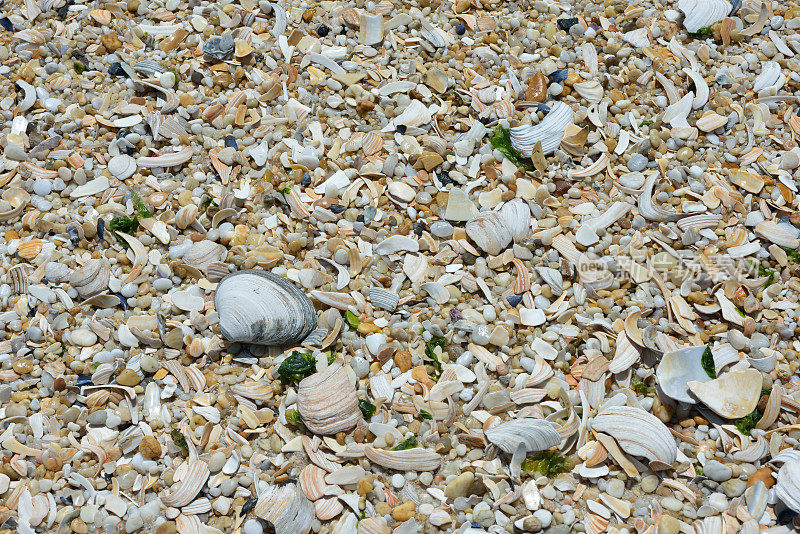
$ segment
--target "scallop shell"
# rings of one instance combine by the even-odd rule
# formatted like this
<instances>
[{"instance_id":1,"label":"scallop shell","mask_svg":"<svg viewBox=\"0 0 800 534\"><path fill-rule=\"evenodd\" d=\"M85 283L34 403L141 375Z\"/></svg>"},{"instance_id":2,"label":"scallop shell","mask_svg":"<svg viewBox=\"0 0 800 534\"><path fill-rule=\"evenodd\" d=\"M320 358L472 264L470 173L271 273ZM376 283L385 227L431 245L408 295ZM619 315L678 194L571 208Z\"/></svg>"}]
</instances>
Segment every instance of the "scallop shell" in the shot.
<instances>
[{"instance_id":1,"label":"scallop shell","mask_svg":"<svg viewBox=\"0 0 800 534\"><path fill-rule=\"evenodd\" d=\"M197 219L198 212L199 210L197 206L193 204L188 204L177 211L175 218L175 224L181 229L185 229L194 223Z\"/></svg>"},{"instance_id":2,"label":"scallop shell","mask_svg":"<svg viewBox=\"0 0 800 534\"><path fill-rule=\"evenodd\" d=\"M358 404L355 388L341 364L337 361L323 370L300 381L297 392L297 408L307 428L316 434L332 435L352 429L362 417Z\"/></svg>"},{"instance_id":3,"label":"scallop shell","mask_svg":"<svg viewBox=\"0 0 800 534\"><path fill-rule=\"evenodd\" d=\"M542 150L545 155L555 151L559 146L569 125L573 123L573 112L569 105L563 102L556 102L546 116L536 125L520 126L509 129L512 146L526 157L531 155L537 142L541 140Z\"/></svg>"},{"instance_id":4,"label":"scallop shell","mask_svg":"<svg viewBox=\"0 0 800 534\"><path fill-rule=\"evenodd\" d=\"M731 10L731 4L724 0L679 0L678 7L684 14L684 18L683 25L689 33L696 33L702 28L710 26L724 18Z\"/></svg>"},{"instance_id":5,"label":"scallop shell","mask_svg":"<svg viewBox=\"0 0 800 534\"><path fill-rule=\"evenodd\" d=\"M509 421L488 429L485 432L487 439L506 453L513 454L520 445L524 445L526 452L539 452L558 445L561 441L561 437L552 423L543 419L527 418L522 418Z\"/></svg>"},{"instance_id":6,"label":"scallop shell","mask_svg":"<svg viewBox=\"0 0 800 534\"><path fill-rule=\"evenodd\" d=\"M105 259L91 259L82 266L71 273L69 277L69 283L78 293L83 298L87 298L97 294L103 291L107 288L110 277L110 271L108 263Z\"/></svg>"},{"instance_id":7,"label":"scallop shell","mask_svg":"<svg viewBox=\"0 0 800 534\"><path fill-rule=\"evenodd\" d=\"M262 491L253 509L253 513L258 517L271 523L274 528L275 534L308 534L315 519L315 511L313 503L305 497L296 483L289 483L281 486L270 485Z\"/></svg>"},{"instance_id":8,"label":"scallop shell","mask_svg":"<svg viewBox=\"0 0 800 534\"><path fill-rule=\"evenodd\" d=\"M656 375L659 387L669 397L680 402L694 405L698 400L689 393L689 381L702 382L710 381L711 379L702 367L701 360L706 346L695 346L681 349L666 353L656 369Z\"/></svg>"},{"instance_id":9,"label":"scallop shell","mask_svg":"<svg viewBox=\"0 0 800 534\"><path fill-rule=\"evenodd\" d=\"M730 419L738 419L746 416L754 411L759 400L762 384L761 373L755 369L748 369L743 371L732 371L719 378L705 382L693 381L688 382L690 391L702 402L718 415Z\"/></svg>"},{"instance_id":10,"label":"scallop shell","mask_svg":"<svg viewBox=\"0 0 800 534\"><path fill-rule=\"evenodd\" d=\"M510 231L507 227L503 218L497 212L489 212L480 214L468 221L466 225L466 234L483 250L493 256L499 255L512 241L512 236Z\"/></svg>"},{"instance_id":11,"label":"scallop shell","mask_svg":"<svg viewBox=\"0 0 800 534\"><path fill-rule=\"evenodd\" d=\"M793 230L785 224L773 221L762 221L756 224L754 231L757 235L774 243L782 247L786 247L796 249L800 246L800 241Z\"/></svg>"},{"instance_id":12,"label":"scallop shell","mask_svg":"<svg viewBox=\"0 0 800 534\"><path fill-rule=\"evenodd\" d=\"M665 424L653 415L640 408L624 406L613 406L604 409L591 421L591 429L608 434L618 442L623 451L629 454L646 458L652 462L657 462L664 465L672 465L677 459L677 447L675 441Z\"/></svg>"},{"instance_id":13,"label":"scallop shell","mask_svg":"<svg viewBox=\"0 0 800 534\"><path fill-rule=\"evenodd\" d=\"M778 85L783 85L786 79L781 72L781 67L779 63L775 61L767 61L762 66L761 73L754 79L752 90L757 93L762 90Z\"/></svg>"},{"instance_id":14,"label":"scallop shell","mask_svg":"<svg viewBox=\"0 0 800 534\"><path fill-rule=\"evenodd\" d=\"M224 338L231 341L265 345L281 346L300 341L316 328L317 320L313 305L306 295L287 280L270 272L255 270L245 270L228 275L220 281L214 296L215 307L219 315L220 330Z\"/></svg>"}]
</instances>

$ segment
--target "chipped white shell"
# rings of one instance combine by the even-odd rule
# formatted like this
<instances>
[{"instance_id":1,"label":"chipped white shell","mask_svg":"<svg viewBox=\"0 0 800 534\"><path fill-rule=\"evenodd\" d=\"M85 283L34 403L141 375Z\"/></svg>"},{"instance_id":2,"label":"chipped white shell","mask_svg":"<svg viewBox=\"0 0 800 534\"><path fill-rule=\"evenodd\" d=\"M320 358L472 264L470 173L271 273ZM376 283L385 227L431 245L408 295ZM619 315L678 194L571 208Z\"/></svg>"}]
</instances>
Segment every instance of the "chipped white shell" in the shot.
<instances>
[{"instance_id":1,"label":"chipped white shell","mask_svg":"<svg viewBox=\"0 0 800 534\"><path fill-rule=\"evenodd\" d=\"M261 493L257 502L253 509L255 515L270 522L273 526L276 534L307 534L310 530L315 517L314 505L308 500L297 485L293 483L280 486L269 486Z\"/></svg>"},{"instance_id":2,"label":"chipped white shell","mask_svg":"<svg viewBox=\"0 0 800 534\"><path fill-rule=\"evenodd\" d=\"M557 149L563 138L568 125L573 124L573 112L569 105L563 102L556 102L539 124L531 126L520 126L509 129L512 146L525 156L530 156L537 142L541 140L542 150L545 155L551 153Z\"/></svg>"},{"instance_id":3,"label":"chipped white shell","mask_svg":"<svg viewBox=\"0 0 800 534\"><path fill-rule=\"evenodd\" d=\"M512 236L504 221L498 213L494 212L487 212L478 215L466 223L466 233L480 248L489 254L495 256L500 254L512 241Z\"/></svg>"},{"instance_id":4,"label":"chipped white shell","mask_svg":"<svg viewBox=\"0 0 800 534\"><path fill-rule=\"evenodd\" d=\"M780 469L777 474L776 495L786 506L796 512L800 512L800 459L793 459L786 462Z\"/></svg>"},{"instance_id":5,"label":"chipped white shell","mask_svg":"<svg viewBox=\"0 0 800 534\"><path fill-rule=\"evenodd\" d=\"M664 354L656 370L656 375L659 387L670 398L688 404L695 404L698 400L690 394L688 385L689 381L704 382L712 380L702 367L701 360L706 347L702 346L684 348Z\"/></svg>"},{"instance_id":6,"label":"chipped white shell","mask_svg":"<svg viewBox=\"0 0 800 534\"><path fill-rule=\"evenodd\" d=\"M761 373L755 369L748 369L741 371L732 371L716 379L705 382L691 381L688 384L691 391L699 400L720 416L731 419L741 418L753 412L760 398L762 383Z\"/></svg>"},{"instance_id":7,"label":"chipped white shell","mask_svg":"<svg viewBox=\"0 0 800 534\"><path fill-rule=\"evenodd\" d=\"M526 452L539 452L558 445L561 441L561 437L552 423L543 419L527 418L521 418L502 423L485 431L487 439L506 453L513 454L519 445L524 445Z\"/></svg>"},{"instance_id":8,"label":"chipped white shell","mask_svg":"<svg viewBox=\"0 0 800 534\"><path fill-rule=\"evenodd\" d=\"M401 471L431 471L437 469L441 462L441 456L437 453L420 447L398 451L377 449L368 445L364 451L368 459L374 463L386 468Z\"/></svg>"},{"instance_id":9,"label":"chipped white shell","mask_svg":"<svg viewBox=\"0 0 800 534\"><path fill-rule=\"evenodd\" d=\"M684 14L684 18L683 25L689 33L696 33L702 28L707 27L723 19L731 11L731 4L724 0L679 0L678 7Z\"/></svg>"},{"instance_id":10,"label":"chipped white shell","mask_svg":"<svg viewBox=\"0 0 800 534\"><path fill-rule=\"evenodd\" d=\"M663 464L672 465L677 457L677 447L674 439L666 426L656 417L640 408L625 406L613 406L603 409L591 422L592 429L609 434L618 442L623 451L634 456L639 456Z\"/></svg>"}]
</instances>

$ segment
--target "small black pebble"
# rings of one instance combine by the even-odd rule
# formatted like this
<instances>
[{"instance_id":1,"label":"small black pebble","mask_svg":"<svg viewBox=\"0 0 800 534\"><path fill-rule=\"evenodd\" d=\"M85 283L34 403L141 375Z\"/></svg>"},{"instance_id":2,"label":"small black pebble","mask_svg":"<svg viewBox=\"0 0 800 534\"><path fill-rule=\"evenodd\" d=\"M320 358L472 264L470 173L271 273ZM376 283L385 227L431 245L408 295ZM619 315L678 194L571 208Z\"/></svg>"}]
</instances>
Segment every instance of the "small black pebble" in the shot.
<instances>
[{"instance_id":1,"label":"small black pebble","mask_svg":"<svg viewBox=\"0 0 800 534\"><path fill-rule=\"evenodd\" d=\"M0 19L0 26L1 26L7 31L14 31L14 28L12 23L8 17L3 17L1 18Z\"/></svg>"},{"instance_id":2,"label":"small black pebble","mask_svg":"<svg viewBox=\"0 0 800 534\"><path fill-rule=\"evenodd\" d=\"M311 183L311 177L309 173L304 171L303 176L301 182L301 186L306 187L308 187Z\"/></svg>"},{"instance_id":3,"label":"small black pebble","mask_svg":"<svg viewBox=\"0 0 800 534\"><path fill-rule=\"evenodd\" d=\"M244 504L240 512L240 517L242 517L252 510L257 502L257 498L249 498Z\"/></svg>"},{"instance_id":4,"label":"small black pebble","mask_svg":"<svg viewBox=\"0 0 800 534\"><path fill-rule=\"evenodd\" d=\"M549 113L550 109L550 107L542 103L539 103L537 106L537 111L540 111L545 113Z\"/></svg>"},{"instance_id":5,"label":"small black pebble","mask_svg":"<svg viewBox=\"0 0 800 534\"><path fill-rule=\"evenodd\" d=\"M110 64L108 70L108 74L112 76L125 76L126 74L122 67L120 62L115 62Z\"/></svg>"},{"instance_id":6,"label":"small black pebble","mask_svg":"<svg viewBox=\"0 0 800 534\"><path fill-rule=\"evenodd\" d=\"M558 27L562 30L569 31L572 26L578 24L578 18L566 18L564 19L559 19L557 22Z\"/></svg>"},{"instance_id":7,"label":"small black pebble","mask_svg":"<svg viewBox=\"0 0 800 534\"><path fill-rule=\"evenodd\" d=\"M64 5L56 9L56 13L60 19L65 19L68 14L69 10L69 7L74 4L74 0L68 0Z\"/></svg>"},{"instance_id":8,"label":"small black pebble","mask_svg":"<svg viewBox=\"0 0 800 534\"><path fill-rule=\"evenodd\" d=\"M238 146L236 140L233 136L229 135L225 137L225 147L230 147L236 149L234 150L238 150Z\"/></svg>"},{"instance_id":9,"label":"small black pebble","mask_svg":"<svg viewBox=\"0 0 800 534\"><path fill-rule=\"evenodd\" d=\"M97 224L97 235L98 239L102 241L104 237L105 221L104 219L100 218L99 217Z\"/></svg>"},{"instance_id":10,"label":"small black pebble","mask_svg":"<svg viewBox=\"0 0 800 534\"><path fill-rule=\"evenodd\" d=\"M400 124L396 126L396 128L397 132L404 135L407 130L407 126L402 124Z\"/></svg>"},{"instance_id":11,"label":"small black pebble","mask_svg":"<svg viewBox=\"0 0 800 534\"><path fill-rule=\"evenodd\" d=\"M564 69L559 69L549 74L548 77L550 81L555 83L559 83L563 81L567 78L568 72L568 68L562 68Z\"/></svg>"},{"instance_id":12,"label":"small black pebble","mask_svg":"<svg viewBox=\"0 0 800 534\"><path fill-rule=\"evenodd\" d=\"M117 140L125 137L132 132L128 129L124 128L119 130L116 136Z\"/></svg>"},{"instance_id":13,"label":"small black pebble","mask_svg":"<svg viewBox=\"0 0 800 534\"><path fill-rule=\"evenodd\" d=\"M356 222L364 223L364 216L363 214L359 214L356 219Z\"/></svg>"},{"instance_id":14,"label":"small black pebble","mask_svg":"<svg viewBox=\"0 0 800 534\"><path fill-rule=\"evenodd\" d=\"M420 237L425 229L425 227L423 224L419 223L414 223L413 228L414 234Z\"/></svg>"},{"instance_id":15,"label":"small black pebble","mask_svg":"<svg viewBox=\"0 0 800 534\"><path fill-rule=\"evenodd\" d=\"M456 26L455 29L456 34L460 35L464 35L466 31L466 27L462 24L460 24Z\"/></svg>"},{"instance_id":16,"label":"small black pebble","mask_svg":"<svg viewBox=\"0 0 800 534\"><path fill-rule=\"evenodd\" d=\"M316 30L317 35L321 37L324 37L329 34L330 30L331 29L327 26L323 24L321 24Z\"/></svg>"},{"instance_id":17,"label":"small black pebble","mask_svg":"<svg viewBox=\"0 0 800 534\"><path fill-rule=\"evenodd\" d=\"M85 374L79 374L77 378L76 385L78 386L82 386L93 383L92 382L91 375Z\"/></svg>"},{"instance_id":18,"label":"small black pebble","mask_svg":"<svg viewBox=\"0 0 800 534\"><path fill-rule=\"evenodd\" d=\"M482 124L487 125L491 123L492 121L493 120L489 117L480 117L479 120Z\"/></svg>"},{"instance_id":19,"label":"small black pebble","mask_svg":"<svg viewBox=\"0 0 800 534\"><path fill-rule=\"evenodd\" d=\"M346 210L346 206L338 204L333 204L329 207L331 211L336 214L341 213Z\"/></svg>"},{"instance_id":20,"label":"small black pebble","mask_svg":"<svg viewBox=\"0 0 800 534\"><path fill-rule=\"evenodd\" d=\"M521 302L523 298L522 295L511 295L507 297L508 304L509 303L512 307L516 307Z\"/></svg>"},{"instance_id":21,"label":"small black pebble","mask_svg":"<svg viewBox=\"0 0 800 534\"><path fill-rule=\"evenodd\" d=\"M454 183L453 179L450 177L448 172L445 171L438 174L438 178L440 182L443 186L445 186L449 184Z\"/></svg>"}]
</instances>

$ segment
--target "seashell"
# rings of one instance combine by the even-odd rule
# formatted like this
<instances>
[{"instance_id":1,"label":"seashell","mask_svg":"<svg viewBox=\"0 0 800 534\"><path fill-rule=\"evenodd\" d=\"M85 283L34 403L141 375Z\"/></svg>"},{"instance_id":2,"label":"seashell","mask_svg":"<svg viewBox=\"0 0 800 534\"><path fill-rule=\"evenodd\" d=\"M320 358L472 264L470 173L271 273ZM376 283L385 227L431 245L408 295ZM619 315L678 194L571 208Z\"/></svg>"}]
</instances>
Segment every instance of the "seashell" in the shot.
<instances>
[{"instance_id":1,"label":"seashell","mask_svg":"<svg viewBox=\"0 0 800 534\"><path fill-rule=\"evenodd\" d=\"M431 122L432 114L426 105L415 99L407 106L401 114L393 119L393 128L395 128L399 125L403 125L411 128L420 127Z\"/></svg>"},{"instance_id":2,"label":"seashell","mask_svg":"<svg viewBox=\"0 0 800 534\"><path fill-rule=\"evenodd\" d=\"M384 25L382 15L369 15L363 12L360 17L359 40L364 46L373 46L381 43L384 38Z\"/></svg>"},{"instance_id":3,"label":"seashell","mask_svg":"<svg viewBox=\"0 0 800 534\"><path fill-rule=\"evenodd\" d=\"M731 4L724 0L680 0L677 7L683 12L684 16L683 25L689 33L696 33L702 28L710 26L723 19L731 10Z\"/></svg>"},{"instance_id":4,"label":"seashell","mask_svg":"<svg viewBox=\"0 0 800 534\"><path fill-rule=\"evenodd\" d=\"M108 163L108 170L113 176L120 180L125 180L134 174L137 168L137 164L135 159L125 154L121 154L111 158Z\"/></svg>"},{"instance_id":5,"label":"seashell","mask_svg":"<svg viewBox=\"0 0 800 534\"><path fill-rule=\"evenodd\" d=\"M657 382L662 391L669 397L680 402L694 405L698 400L690 394L688 383L692 381L697 382L706 382L712 380L703 368L701 361L707 346L697 346L684 348L664 354L656 370Z\"/></svg>"},{"instance_id":6,"label":"seashell","mask_svg":"<svg viewBox=\"0 0 800 534\"><path fill-rule=\"evenodd\" d=\"M87 298L97 294L103 291L107 288L110 277L110 269L106 259L91 259L79 268L74 270L69 277L69 283L78 293L83 298Z\"/></svg>"},{"instance_id":7,"label":"seashell","mask_svg":"<svg viewBox=\"0 0 800 534\"><path fill-rule=\"evenodd\" d=\"M782 86L786 79L781 72L781 67L779 63L775 61L768 61L762 64L761 73L754 79L752 90L757 93L760 91L777 85ZM781 83L781 77L783 77L783 81Z\"/></svg>"},{"instance_id":8,"label":"seashell","mask_svg":"<svg viewBox=\"0 0 800 534\"><path fill-rule=\"evenodd\" d=\"M182 259L188 265L202 271L206 269L208 265L214 262L223 262L227 255L227 251L224 246L209 240L202 240L193 244L189 250L184 255Z\"/></svg>"},{"instance_id":9,"label":"seashell","mask_svg":"<svg viewBox=\"0 0 800 534\"><path fill-rule=\"evenodd\" d=\"M299 482L303 492L307 498L313 501L319 499L323 496L326 485L325 480L326 471L323 469L313 464L308 464L301 472L299 476Z\"/></svg>"},{"instance_id":10,"label":"seashell","mask_svg":"<svg viewBox=\"0 0 800 534\"><path fill-rule=\"evenodd\" d=\"M708 102L709 94L709 87L701 74L695 70L684 68L683 71L692 81L695 87L695 94L692 105L692 109L700 109Z\"/></svg>"},{"instance_id":11,"label":"seashell","mask_svg":"<svg viewBox=\"0 0 800 534\"><path fill-rule=\"evenodd\" d=\"M573 123L573 112L569 105L563 102L556 102L546 116L536 125L521 126L510 128L510 135L512 146L526 157L530 157L537 142L541 141L542 152L546 155L556 151L564 137L567 127Z\"/></svg>"},{"instance_id":12,"label":"seashell","mask_svg":"<svg viewBox=\"0 0 800 534\"><path fill-rule=\"evenodd\" d=\"M210 475L210 471L206 462L199 460L191 460L190 458L186 469L182 475L180 481L170 488L169 492L162 495L161 500L166 506L181 507L187 505L197 496L204 486Z\"/></svg>"},{"instance_id":13,"label":"seashell","mask_svg":"<svg viewBox=\"0 0 800 534\"><path fill-rule=\"evenodd\" d=\"M702 116L696 123L696 127L703 132L710 132L727 124L728 118L720 115L713 111L709 111Z\"/></svg>"},{"instance_id":14,"label":"seashell","mask_svg":"<svg viewBox=\"0 0 800 534\"><path fill-rule=\"evenodd\" d=\"M484 431L487 439L506 453L513 454L519 446L524 446L526 453L543 451L556 446L561 442L561 437L552 423L543 419L521 418L505 422Z\"/></svg>"},{"instance_id":15,"label":"seashell","mask_svg":"<svg viewBox=\"0 0 800 534\"><path fill-rule=\"evenodd\" d=\"M687 120L689 114L692 108L694 100L694 93L689 91L686 95L676 102L667 107L664 112L662 118L663 121L668 123L674 128L691 128Z\"/></svg>"},{"instance_id":16,"label":"seashell","mask_svg":"<svg viewBox=\"0 0 800 534\"><path fill-rule=\"evenodd\" d=\"M744 497L748 512L757 520L761 518L765 511L768 503L768 491L766 486L763 481L759 480L745 490Z\"/></svg>"},{"instance_id":17,"label":"seashell","mask_svg":"<svg viewBox=\"0 0 800 534\"><path fill-rule=\"evenodd\" d=\"M253 509L253 513L258 517L271 523L276 534L307 534L311 531L311 527L316 516L313 503L302 493L298 485L293 482L279 486L270 485L262 491Z\"/></svg>"},{"instance_id":18,"label":"seashell","mask_svg":"<svg viewBox=\"0 0 800 534\"><path fill-rule=\"evenodd\" d=\"M103 9L92 9L89 13L92 19L102 25L109 25L111 21L112 17L111 11Z\"/></svg>"},{"instance_id":19,"label":"seashell","mask_svg":"<svg viewBox=\"0 0 800 534\"><path fill-rule=\"evenodd\" d=\"M604 94L604 90L601 83L596 79L574 84L573 87L578 94L590 103L599 103L602 99Z\"/></svg>"},{"instance_id":20,"label":"seashell","mask_svg":"<svg viewBox=\"0 0 800 534\"><path fill-rule=\"evenodd\" d=\"M531 231L531 213L530 208L524 200L520 199L513 199L503 205L499 214L504 223L504 225L509 231L514 242L518 243L527 238Z\"/></svg>"},{"instance_id":21,"label":"seashell","mask_svg":"<svg viewBox=\"0 0 800 534\"><path fill-rule=\"evenodd\" d=\"M618 334L616 347L614 356L607 370L614 374L624 372L640 359L640 354L638 349L629 339L624 331Z\"/></svg>"},{"instance_id":22,"label":"seashell","mask_svg":"<svg viewBox=\"0 0 800 534\"><path fill-rule=\"evenodd\" d=\"M499 255L512 241L512 235L503 218L497 212L489 212L485 213L481 213L467 222L466 227L466 234L483 250L493 256Z\"/></svg>"},{"instance_id":23,"label":"seashell","mask_svg":"<svg viewBox=\"0 0 800 534\"><path fill-rule=\"evenodd\" d=\"M71 273L71 269L66 265L56 262L48 262L45 266L44 274L46 279L52 283L59 283L67 280Z\"/></svg>"},{"instance_id":24,"label":"seashell","mask_svg":"<svg viewBox=\"0 0 800 534\"><path fill-rule=\"evenodd\" d=\"M163 168L180 165L189 161L193 155L193 151L191 147L186 147L179 151L167 153L160 156L152 157L141 157L136 160L137 165L140 167L151 168L158 167Z\"/></svg>"},{"instance_id":25,"label":"seashell","mask_svg":"<svg viewBox=\"0 0 800 534\"><path fill-rule=\"evenodd\" d=\"M450 299L451 295L445 286L437 282L428 282L420 285L419 287L429 295L437 304L442 305L446 304Z\"/></svg>"},{"instance_id":26,"label":"seashell","mask_svg":"<svg viewBox=\"0 0 800 534\"><path fill-rule=\"evenodd\" d=\"M639 195L638 204L640 214L645 218L649 220L664 222L676 221L691 214L671 213L653 204L652 199L653 189L658 175L653 173L646 178L644 187L641 194Z\"/></svg>"},{"instance_id":27,"label":"seashell","mask_svg":"<svg viewBox=\"0 0 800 534\"><path fill-rule=\"evenodd\" d=\"M357 527L357 534L392 534L392 528L388 526L387 520L382 516L377 516L375 517L370 517L360 520ZM433 518L435 511L429 515L429 520L433 523Z\"/></svg>"},{"instance_id":28,"label":"seashell","mask_svg":"<svg viewBox=\"0 0 800 534\"><path fill-rule=\"evenodd\" d=\"M688 381L689 389L696 397L718 415L730 419L737 419L745 416L754 411L759 400L762 384L761 373L753 368L741 371L732 371L719 378L703 382L695 381Z\"/></svg>"},{"instance_id":29,"label":"seashell","mask_svg":"<svg viewBox=\"0 0 800 534\"><path fill-rule=\"evenodd\" d=\"M608 434L616 440L623 451L634 456L644 457L653 462L668 466L673 464L677 457L677 447L670 431L658 418L642 409L626 406L612 406L603 409L591 422L592 429Z\"/></svg>"},{"instance_id":30,"label":"seashell","mask_svg":"<svg viewBox=\"0 0 800 534\"><path fill-rule=\"evenodd\" d=\"M313 331L317 324L317 318L313 305L306 295L287 280L270 272L251 269L236 272L228 275L220 281L214 296L215 307L219 315L220 330L225 340L263 345L273 345L280 346L300 341Z\"/></svg>"},{"instance_id":31,"label":"seashell","mask_svg":"<svg viewBox=\"0 0 800 534\"><path fill-rule=\"evenodd\" d=\"M343 511L343 505L337 497L327 497L315 501L314 505L317 518L321 521L326 521L335 517Z\"/></svg>"},{"instance_id":32,"label":"seashell","mask_svg":"<svg viewBox=\"0 0 800 534\"><path fill-rule=\"evenodd\" d=\"M775 490L776 495L787 507L796 512L800 512L800 459L793 459L785 462L778 472L776 479L777 479Z\"/></svg>"},{"instance_id":33,"label":"seashell","mask_svg":"<svg viewBox=\"0 0 800 534\"><path fill-rule=\"evenodd\" d=\"M370 298L370 302L375 306L379 308L393 313L399 303L399 296L396 292L384 289L385 288L371 288L369 292Z\"/></svg>"},{"instance_id":34,"label":"seashell","mask_svg":"<svg viewBox=\"0 0 800 534\"><path fill-rule=\"evenodd\" d=\"M33 238L19 244L17 253L19 257L29 261L34 259L42 251L43 245L43 241L37 238Z\"/></svg>"},{"instance_id":35,"label":"seashell","mask_svg":"<svg viewBox=\"0 0 800 534\"><path fill-rule=\"evenodd\" d=\"M382 241L374 247L375 254L384 255L388 255L403 252L419 252L419 244L417 240L403 235L392 235Z\"/></svg>"},{"instance_id":36,"label":"seashell","mask_svg":"<svg viewBox=\"0 0 800 534\"><path fill-rule=\"evenodd\" d=\"M748 357L748 362L750 366L760 371L768 373L774 370L777 364L778 357L779 353L776 350L765 347L760 349L762 356L758 357L752 356Z\"/></svg>"},{"instance_id":37,"label":"seashell","mask_svg":"<svg viewBox=\"0 0 800 534\"><path fill-rule=\"evenodd\" d=\"M358 405L355 388L341 364L337 361L327 367L323 370L303 379L299 384L297 392L297 408L309 430L317 434L331 435L352 429L362 417Z\"/></svg>"},{"instance_id":38,"label":"seashell","mask_svg":"<svg viewBox=\"0 0 800 534\"><path fill-rule=\"evenodd\" d=\"M181 230L185 229L191 225L197 220L197 216L199 209L195 204L188 204L179 209L175 216L175 223Z\"/></svg>"},{"instance_id":39,"label":"seashell","mask_svg":"<svg viewBox=\"0 0 800 534\"><path fill-rule=\"evenodd\" d=\"M795 231L786 225L773 221L762 221L755 225L754 231L758 236L768 240L782 247L787 247L793 249L800 247L800 242Z\"/></svg>"},{"instance_id":40,"label":"seashell","mask_svg":"<svg viewBox=\"0 0 800 534\"><path fill-rule=\"evenodd\" d=\"M432 471L437 469L441 463L441 457L438 453L419 447L403 450L388 450L376 449L368 445L364 450L366 457L372 462L386 468L401 471Z\"/></svg>"}]
</instances>

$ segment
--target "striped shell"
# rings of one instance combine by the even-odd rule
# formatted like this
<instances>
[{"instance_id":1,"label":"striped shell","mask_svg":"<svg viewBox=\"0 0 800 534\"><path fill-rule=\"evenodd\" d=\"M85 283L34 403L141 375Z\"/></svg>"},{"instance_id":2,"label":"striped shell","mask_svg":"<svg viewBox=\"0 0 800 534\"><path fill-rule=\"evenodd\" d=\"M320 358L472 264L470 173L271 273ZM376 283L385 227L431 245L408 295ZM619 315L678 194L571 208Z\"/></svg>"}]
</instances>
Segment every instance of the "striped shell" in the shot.
<instances>
[{"instance_id":1,"label":"striped shell","mask_svg":"<svg viewBox=\"0 0 800 534\"><path fill-rule=\"evenodd\" d=\"M623 451L629 454L646 458L652 462L657 462L664 465L672 465L677 459L677 448L675 441L665 424L653 415L640 408L624 406L613 406L604 409L592 421L591 425L593 430L608 434L618 442Z\"/></svg>"},{"instance_id":2,"label":"striped shell","mask_svg":"<svg viewBox=\"0 0 800 534\"><path fill-rule=\"evenodd\" d=\"M558 445L561 441L561 437L551 422L542 419L522 418L502 423L485 431L487 439L506 453L513 454L520 445L524 445L526 452L539 452Z\"/></svg>"},{"instance_id":3,"label":"striped shell","mask_svg":"<svg viewBox=\"0 0 800 534\"><path fill-rule=\"evenodd\" d=\"M303 379L299 384L297 392L297 408L307 428L316 434L331 435L352 429L362 417L357 401L356 390L341 364L337 361L321 371Z\"/></svg>"}]
</instances>

